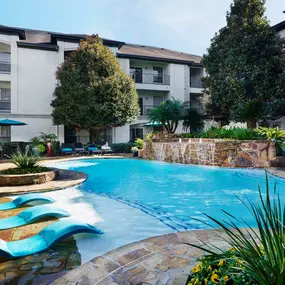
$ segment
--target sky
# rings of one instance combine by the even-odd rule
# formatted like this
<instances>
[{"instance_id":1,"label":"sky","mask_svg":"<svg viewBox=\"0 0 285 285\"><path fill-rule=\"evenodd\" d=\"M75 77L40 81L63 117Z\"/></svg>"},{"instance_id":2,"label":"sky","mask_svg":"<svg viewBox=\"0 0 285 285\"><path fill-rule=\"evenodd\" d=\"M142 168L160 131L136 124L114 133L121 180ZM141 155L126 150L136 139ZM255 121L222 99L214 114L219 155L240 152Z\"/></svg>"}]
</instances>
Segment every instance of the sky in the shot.
<instances>
[{"instance_id":1,"label":"sky","mask_svg":"<svg viewBox=\"0 0 285 285\"><path fill-rule=\"evenodd\" d=\"M51 31L56 32L88 34L98 34L102 37L131 43L156 46L199 55L205 53L214 34L225 25L225 16L232 0L80 0L1 0L1 11L0 24L10 26ZM266 14L272 25L285 20L285 15L281 12L285 10L285 0L267 0L267 9Z\"/></svg>"}]
</instances>

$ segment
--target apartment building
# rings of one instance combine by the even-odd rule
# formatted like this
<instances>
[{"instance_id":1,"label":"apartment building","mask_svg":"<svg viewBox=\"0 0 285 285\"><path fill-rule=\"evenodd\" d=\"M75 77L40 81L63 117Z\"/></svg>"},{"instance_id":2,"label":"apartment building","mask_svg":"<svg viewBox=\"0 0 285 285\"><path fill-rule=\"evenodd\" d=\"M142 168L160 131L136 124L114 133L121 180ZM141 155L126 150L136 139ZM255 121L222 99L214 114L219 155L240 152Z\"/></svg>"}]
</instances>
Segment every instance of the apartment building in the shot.
<instances>
[{"instance_id":1,"label":"apartment building","mask_svg":"<svg viewBox=\"0 0 285 285\"><path fill-rule=\"evenodd\" d=\"M0 140L27 141L40 132L52 132L57 134L61 142L72 142L79 141L85 143L89 142L89 133L83 130L77 134L66 126L53 126L51 115L52 110L50 106L56 82L55 73L58 65L63 62L66 56L78 48L80 40L84 39L86 35L63 34L44 31L24 29L4 26L0 26L0 119L8 118L26 123L25 126L0 127ZM106 130L105 139L110 143L127 142L137 137L143 137L146 133L156 130L157 126L150 124L147 117L151 110L165 100L172 97L185 101L190 101L193 106L202 108L199 99L202 94L201 78L205 72L201 63L201 57L157 47L136 45L107 39L103 39L104 44L110 48L117 57L121 67L127 74L133 77L139 95L140 115L137 120L127 125Z\"/></svg>"}]
</instances>

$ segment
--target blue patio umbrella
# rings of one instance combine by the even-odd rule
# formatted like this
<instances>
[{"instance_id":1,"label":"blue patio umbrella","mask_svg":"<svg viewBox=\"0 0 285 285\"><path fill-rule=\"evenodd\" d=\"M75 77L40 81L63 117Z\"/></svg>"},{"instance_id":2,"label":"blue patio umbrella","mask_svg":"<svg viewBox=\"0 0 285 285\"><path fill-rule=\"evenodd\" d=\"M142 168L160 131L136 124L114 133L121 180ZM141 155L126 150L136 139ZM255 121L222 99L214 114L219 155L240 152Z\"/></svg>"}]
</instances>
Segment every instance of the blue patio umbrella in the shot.
<instances>
[{"instance_id":1,"label":"blue patio umbrella","mask_svg":"<svg viewBox=\"0 0 285 285\"><path fill-rule=\"evenodd\" d=\"M26 125L26 123L14 120L6 119L2 119L4 120L0 120L0 126L19 126Z\"/></svg>"}]
</instances>

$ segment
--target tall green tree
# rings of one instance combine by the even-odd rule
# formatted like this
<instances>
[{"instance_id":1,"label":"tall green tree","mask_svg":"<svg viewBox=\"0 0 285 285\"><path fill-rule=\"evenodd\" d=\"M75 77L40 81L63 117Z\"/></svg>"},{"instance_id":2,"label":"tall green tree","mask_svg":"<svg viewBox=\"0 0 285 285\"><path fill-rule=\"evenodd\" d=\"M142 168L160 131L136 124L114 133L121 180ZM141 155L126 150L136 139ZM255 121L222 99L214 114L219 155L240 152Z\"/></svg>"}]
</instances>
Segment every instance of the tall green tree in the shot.
<instances>
[{"instance_id":1,"label":"tall green tree","mask_svg":"<svg viewBox=\"0 0 285 285\"><path fill-rule=\"evenodd\" d=\"M208 110L211 114L218 110L223 115L228 118L239 120L246 121L251 128L256 125L257 120L271 116L268 112L273 111L276 105L285 98L285 81L284 66L285 68L284 40L271 28L268 19L264 16L265 8L265 0L234 0L226 17L227 25L218 32L213 39L206 55L204 55L203 62L207 72L207 76L203 80L206 92L210 97L210 102L208 105ZM248 110L256 108L263 105L262 110L253 112L253 117ZM281 112L277 115L285 115L285 111ZM240 118L242 114L246 114L244 118ZM269 104L270 108L265 107Z\"/></svg>"},{"instance_id":2,"label":"tall green tree","mask_svg":"<svg viewBox=\"0 0 285 285\"><path fill-rule=\"evenodd\" d=\"M105 128L121 126L137 118L139 114L138 97L133 80L122 71L116 58L112 52L108 47L104 46L102 40L96 35L81 41L79 48L57 68L56 77L58 81L54 94L54 98L50 105L54 108L52 114L54 124L59 125L65 125L77 130L85 129L89 131L93 142L100 135Z\"/></svg>"}]
</instances>

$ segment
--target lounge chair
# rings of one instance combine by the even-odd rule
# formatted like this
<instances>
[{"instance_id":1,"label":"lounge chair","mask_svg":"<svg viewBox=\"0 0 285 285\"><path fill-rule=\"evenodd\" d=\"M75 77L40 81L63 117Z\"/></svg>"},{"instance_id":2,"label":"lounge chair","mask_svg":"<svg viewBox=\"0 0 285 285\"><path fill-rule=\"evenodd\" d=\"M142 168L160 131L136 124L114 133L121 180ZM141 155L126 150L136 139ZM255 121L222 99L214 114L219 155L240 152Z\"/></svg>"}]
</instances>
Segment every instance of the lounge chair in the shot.
<instances>
[{"instance_id":1,"label":"lounge chair","mask_svg":"<svg viewBox=\"0 0 285 285\"><path fill-rule=\"evenodd\" d=\"M69 236L79 233L83 233L102 234L103 232L91 225L69 218L67 218L54 223L48 226L38 233L38 234L28 238L16 241L6 242L0 239L0 256L4 256L10 258L16 258L34 254L47 250L51 245Z\"/></svg>"},{"instance_id":2,"label":"lounge chair","mask_svg":"<svg viewBox=\"0 0 285 285\"><path fill-rule=\"evenodd\" d=\"M39 206L35 206L23 211L19 214L18 215L2 219L0 219L0 230L1 230L18 227L26 225L34 222L40 219L48 217L57 217L55 218L69 217L70 215L69 213L62 209L49 205L41 205Z\"/></svg>"},{"instance_id":3,"label":"lounge chair","mask_svg":"<svg viewBox=\"0 0 285 285\"><path fill-rule=\"evenodd\" d=\"M74 146L74 150L76 154L89 154L89 151L84 148L82 144L83 143L75 143Z\"/></svg>"},{"instance_id":4,"label":"lounge chair","mask_svg":"<svg viewBox=\"0 0 285 285\"><path fill-rule=\"evenodd\" d=\"M44 195L38 194L24 194L26 195L22 195L10 202L0 204L0 210L7 210L17 208L23 206L23 205L28 203L35 202L53 203L55 200L51 198Z\"/></svg>"},{"instance_id":5,"label":"lounge chair","mask_svg":"<svg viewBox=\"0 0 285 285\"><path fill-rule=\"evenodd\" d=\"M87 151L88 149L89 154L102 154L102 151L99 149L97 148L99 147L91 146L92 145L88 146Z\"/></svg>"},{"instance_id":6,"label":"lounge chair","mask_svg":"<svg viewBox=\"0 0 285 285\"><path fill-rule=\"evenodd\" d=\"M107 153L114 153L114 152L109 146L107 141L104 146L103 144L101 147L102 153L102 154Z\"/></svg>"},{"instance_id":7,"label":"lounge chair","mask_svg":"<svg viewBox=\"0 0 285 285\"><path fill-rule=\"evenodd\" d=\"M61 154L64 155L64 154L66 155L70 154L74 154L73 145L71 144L63 143L61 146Z\"/></svg>"}]
</instances>

